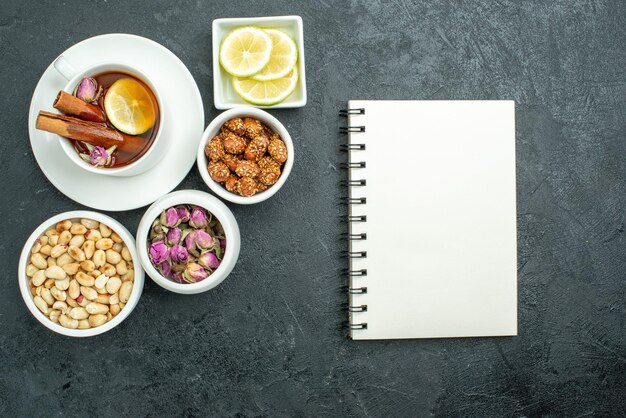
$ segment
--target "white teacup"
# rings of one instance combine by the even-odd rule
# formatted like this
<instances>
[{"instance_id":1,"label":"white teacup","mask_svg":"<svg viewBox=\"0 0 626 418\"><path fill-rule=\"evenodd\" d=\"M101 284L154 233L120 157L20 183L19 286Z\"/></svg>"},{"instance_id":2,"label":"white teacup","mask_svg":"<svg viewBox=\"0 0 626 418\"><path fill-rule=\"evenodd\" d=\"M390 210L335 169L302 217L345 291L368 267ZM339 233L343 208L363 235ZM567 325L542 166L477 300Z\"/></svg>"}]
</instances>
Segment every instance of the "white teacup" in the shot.
<instances>
[{"instance_id":1,"label":"white teacup","mask_svg":"<svg viewBox=\"0 0 626 418\"><path fill-rule=\"evenodd\" d=\"M65 57L59 56L52 65L68 82L63 90L68 93L72 94L75 88L83 77L88 77L107 72L119 72L128 74L139 79L149 87L155 96L159 110L159 120L156 134L150 148L140 158L125 166L114 168L95 167L82 159L74 148L72 142L66 138L60 137L60 144L70 160L82 168L93 173L105 175L126 177L140 174L152 168L164 157L169 145L168 139L162 135L165 120L163 103L158 89L142 72L130 65L118 62L106 62L87 67L78 71Z\"/></svg>"}]
</instances>

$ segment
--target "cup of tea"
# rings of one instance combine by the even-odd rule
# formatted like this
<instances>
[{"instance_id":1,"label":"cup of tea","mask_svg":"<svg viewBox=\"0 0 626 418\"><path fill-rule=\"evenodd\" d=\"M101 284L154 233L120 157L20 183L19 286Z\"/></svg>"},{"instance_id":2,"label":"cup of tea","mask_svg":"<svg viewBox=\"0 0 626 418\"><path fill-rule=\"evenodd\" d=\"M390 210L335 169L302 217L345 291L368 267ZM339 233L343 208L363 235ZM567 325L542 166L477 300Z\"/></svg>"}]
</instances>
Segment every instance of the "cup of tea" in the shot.
<instances>
[{"instance_id":1,"label":"cup of tea","mask_svg":"<svg viewBox=\"0 0 626 418\"><path fill-rule=\"evenodd\" d=\"M67 58L60 56L52 65L68 81L62 91L78 98L97 108L90 108L102 115L101 119L86 123L98 123L98 128L106 128L106 132L120 138L125 138L134 144L132 148L120 146L102 147L82 141L78 141L61 136L61 146L70 160L82 168L93 173L114 176L132 176L143 173L153 167L164 157L169 145L166 137L162 135L164 122L162 101L158 89L145 74L131 65L120 62L104 62L78 70ZM54 105L61 99L61 92Z\"/></svg>"}]
</instances>

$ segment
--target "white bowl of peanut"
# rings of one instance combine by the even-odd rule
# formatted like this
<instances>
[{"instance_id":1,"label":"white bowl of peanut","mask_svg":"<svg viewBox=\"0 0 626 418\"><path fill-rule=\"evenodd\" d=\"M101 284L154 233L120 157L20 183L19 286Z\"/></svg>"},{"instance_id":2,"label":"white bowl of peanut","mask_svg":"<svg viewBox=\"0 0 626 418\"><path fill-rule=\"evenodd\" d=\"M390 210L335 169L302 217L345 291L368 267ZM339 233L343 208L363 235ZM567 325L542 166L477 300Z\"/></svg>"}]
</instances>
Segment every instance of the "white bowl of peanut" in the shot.
<instances>
[{"instance_id":1,"label":"white bowl of peanut","mask_svg":"<svg viewBox=\"0 0 626 418\"><path fill-rule=\"evenodd\" d=\"M35 318L52 331L72 337L88 337L106 332L118 325L132 312L142 293L144 282L144 275L135 247L135 240L128 230L110 216L90 211L72 211L56 215L44 222L31 234L22 251L18 267L18 274L20 290L25 303Z\"/></svg>"}]
</instances>

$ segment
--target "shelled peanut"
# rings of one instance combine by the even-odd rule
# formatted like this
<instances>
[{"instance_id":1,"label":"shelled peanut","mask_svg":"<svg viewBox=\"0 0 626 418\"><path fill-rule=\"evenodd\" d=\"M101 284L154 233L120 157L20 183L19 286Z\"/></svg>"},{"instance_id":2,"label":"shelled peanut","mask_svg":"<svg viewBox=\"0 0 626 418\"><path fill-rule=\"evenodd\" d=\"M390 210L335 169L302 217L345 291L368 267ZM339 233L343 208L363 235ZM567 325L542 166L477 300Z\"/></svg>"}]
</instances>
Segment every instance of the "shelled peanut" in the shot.
<instances>
[{"instance_id":1,"label":"shelled peanut","mask_svg":"<svg viewBox=\"0 0 626 418\"><path fill-rule=\"evenodd\" d=\"M84 329L100 326L118 315L128 301L133 288L134 278L134 267L130 251L119 235L112 231L107 225L91 219L74 219L61 221L41 235L32 246L30 261L26 269L34 302L38 309L52 321L67 328Z\"/></svg>"}]
</instances>

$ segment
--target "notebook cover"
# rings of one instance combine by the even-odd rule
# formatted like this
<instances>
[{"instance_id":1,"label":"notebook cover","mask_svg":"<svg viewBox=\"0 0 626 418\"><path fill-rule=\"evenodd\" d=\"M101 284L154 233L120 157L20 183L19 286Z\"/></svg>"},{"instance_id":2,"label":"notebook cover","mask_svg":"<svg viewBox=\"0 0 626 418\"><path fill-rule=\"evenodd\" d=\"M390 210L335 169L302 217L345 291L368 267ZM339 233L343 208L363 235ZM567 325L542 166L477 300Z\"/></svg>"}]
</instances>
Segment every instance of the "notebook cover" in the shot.
<instances>
[{"instance_id":1,"label":"notebook cover","mask_svg":"<svg viewBox=\"0 0 626 418\"><path fill-rule=\"evenodd\" d=\"M367 324L367 328L351 331L352 339L378 339L500 336L517 335L517 259L514 101L363 101L349 101L349 108L365 108L365 114L349 116L349 126L365 126L365 132L350 133L350 144L365 144L365 149L350 151L350 162L366 162L365 168L350 169L350 180L366 179L366 186L350 187L350 197L366 197L366 203L350 205L351 215L367 215L367 223L351 223L351 233L367 233L367 240L351 242L350 251L366 251L367 258L351 260L350 270L367 270L367 276L351 278L351 288L367 287L367 293L350 295L350 306L367 306L367 311L350 313L351 324Z\"/></svg>"}]
</instances>

